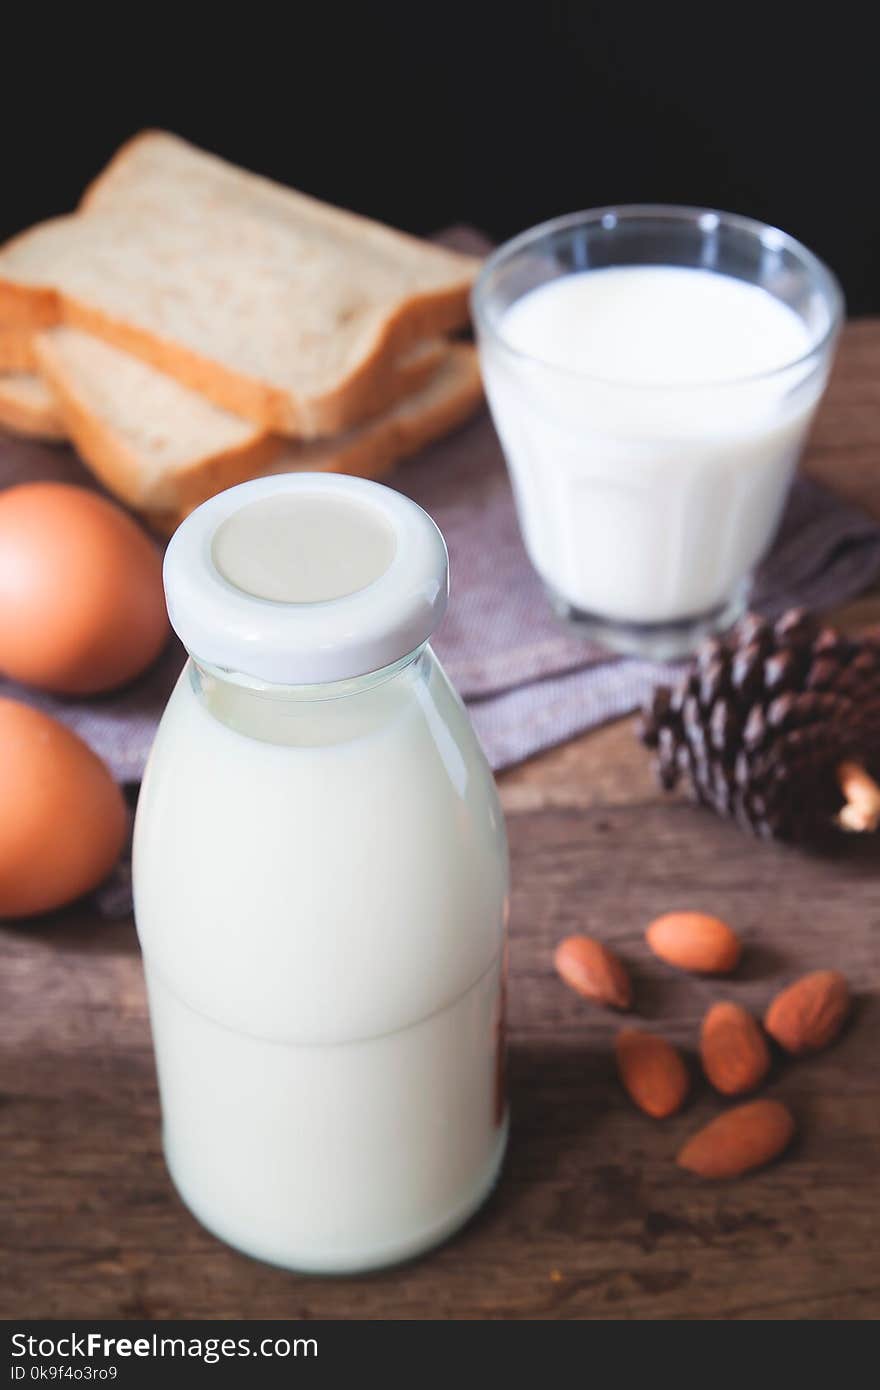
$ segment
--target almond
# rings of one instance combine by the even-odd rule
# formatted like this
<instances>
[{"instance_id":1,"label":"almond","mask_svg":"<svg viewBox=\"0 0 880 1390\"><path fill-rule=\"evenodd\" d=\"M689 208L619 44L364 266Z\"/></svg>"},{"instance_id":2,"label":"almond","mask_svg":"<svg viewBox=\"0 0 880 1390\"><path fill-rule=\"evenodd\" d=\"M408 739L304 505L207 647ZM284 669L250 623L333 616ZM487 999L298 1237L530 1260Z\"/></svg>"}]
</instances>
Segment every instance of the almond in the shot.
<instances>
[{"instance_id":1,"label":"almond","mask_svg":"<svg viewBox=\"0 0 880 1390\"><path fill-rule=\"evenodd\" d=\"M657 918L647 927L646 938L649 946L656 955L668 963L686 971L709 974L724 974L734 969L742 953L740 940L728 925L718 918L699 912L672 912Z\"/></svg>"},{"instance_id":2,"label":"almond","mask_svg":"<svg viewBox=\"0 0 880 1390\"><path fill-rule=\"evenodd\" d=\"M788 1052L798 1054L817 1051L829 1044L838 1034L849 1011L850 997L847 981L840 972L833 970L821 970L808 974L789 986L775 997L767 1010L764 1021L767 1032Z\"/></svg>"},{"instance_id":3,"label":"almond","mask_svg":"<svg viewBox=\"0 0 880 1390\"><path fill-rule=\"evenodd\" d=\"M758 1099L739 1106L720 1115L692 1136L681 1149L676 1160L679 1166L703 1178L726 1178L735 1177L765 1165L779 1156L788 1145L794 1133L794 1120L788 1108L776 1100Z\"/></svg>"},{"instance_id":4,"label":"almond","mask_svg":"<svg viewBox=\"0 0 880 1390\"><path fill-rule=\"evenodd\" d=\"M637 1029L624 1029L618 1034L615 1045L618 1071L622 1084L636 1105L653 1118L664 1118L677 1112L684 1102L689 1088L689 1077L683 1058L676 1048L663 1038Z\"/></svg>"},{"instance_id":5,"label":"almond","mask_svg":"<svg viewBox=\"0 0 880 1390\"><path fill-rule=\"evenodd\" d=\"M632 987L628 971L618 956L596 939L577 934L562 941L555 950L554 964L562 979L581 996L618 1009L628 1009L632 1001Z\"/></svg>"},{"instance_id":6,"label":"almond","mask_svg":"<svg viewBox=\"0 0 880 1390\"><path fill-rule=\"evenodd\" d=\"M768 1073L771 1060L766 1039L758 1023L752 1015L740 1005L730 1002L718 1002L709 1009L703 1021L700 1039L700 1053L704 1072L711 1083L721 1094L738 1095L755 1089Z\"/></svg>"}]
</instances>

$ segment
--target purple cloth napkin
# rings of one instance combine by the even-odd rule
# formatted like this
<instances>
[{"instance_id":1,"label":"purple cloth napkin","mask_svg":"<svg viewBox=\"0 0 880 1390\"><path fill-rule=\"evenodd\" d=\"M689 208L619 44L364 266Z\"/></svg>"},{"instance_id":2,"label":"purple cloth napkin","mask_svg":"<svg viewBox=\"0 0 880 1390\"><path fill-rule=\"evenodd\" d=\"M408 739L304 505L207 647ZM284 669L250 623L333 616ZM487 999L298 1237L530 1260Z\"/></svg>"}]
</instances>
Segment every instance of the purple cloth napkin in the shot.
<instances>
[{"instance_id":1,"label":"purple cloth napkin","mask_svg":"<svg viewBox=\"0 0 880 1390\"><path fill-rule=\"evenodd\" d=\"M486 413L398 470L393 483L427 509L445 534L450 551L452 590L449 612L434 641L436 651L466 702L492 767L502 769L637 707L669 667L611 656L596 644L577 638L557 622L525 554L519 534L511 492L499 445ZM772 616L801 601L821 610L851 599L880 576L880 527L871 518L806 479L797 480L775 546L756 579L754 605ZM123 692L86 700L62 700L0 681L0 693L26 699L65 721L96 749L123 783L139 780L159 716L184 659L181 647L173 640L155 667ZM0 488L25 479L54 478L95 486L70 449L4 438L0 440Z\"/></svg>"}]
</instances>

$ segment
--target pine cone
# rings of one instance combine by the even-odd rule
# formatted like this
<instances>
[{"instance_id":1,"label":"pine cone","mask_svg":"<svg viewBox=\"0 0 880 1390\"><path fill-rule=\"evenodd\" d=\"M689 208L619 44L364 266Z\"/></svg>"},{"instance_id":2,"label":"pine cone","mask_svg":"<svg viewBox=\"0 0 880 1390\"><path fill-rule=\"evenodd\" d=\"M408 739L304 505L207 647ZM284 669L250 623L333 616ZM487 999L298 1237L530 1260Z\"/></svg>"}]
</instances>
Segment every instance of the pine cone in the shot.
<instances>
[{"instance_id":1,"label":"pine cone","mask_svg":"<svg viewBox=\"0 0 880 1390\"><path fill-rule=\"evenodd\" d=\"M657 686L643 715L640 738L657 752L658 777L664 788L671 790L685 777L696 799L764 838L817 841L840 829L874 830L880 822L880 640L880 633L853 640L821 625L804 610L791 610L773 625L756 615L747 615L725 639L712 638L700 647L694 665L675 687Z\"/></svg>"}]
</instances>

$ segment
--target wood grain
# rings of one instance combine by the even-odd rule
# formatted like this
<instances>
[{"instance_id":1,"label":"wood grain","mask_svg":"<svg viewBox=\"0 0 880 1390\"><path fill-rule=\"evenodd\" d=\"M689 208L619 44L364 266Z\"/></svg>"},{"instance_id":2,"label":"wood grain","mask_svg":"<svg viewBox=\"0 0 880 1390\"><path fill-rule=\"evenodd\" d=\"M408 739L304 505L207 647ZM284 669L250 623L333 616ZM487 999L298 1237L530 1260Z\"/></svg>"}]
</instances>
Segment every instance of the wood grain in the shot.
<instances>
[{"instance_id":1,"label":"wood grain","mask_svg":"<svg viewBox=\"0 0 880 1390\"><path fill-rule=\"evenodd\" d=\"M513 1128L508 1162L496 1193L469 1227L441 1250L413 1265L361 1279L319 1280L285 1274L234 1254L204 1232L176 1199L165 1171L140 963L132 923L107 924L84 908L0 931L0 1199L6 1255L0 1316L208 1318L874 1318L880 1313L880 883L876 845L856 842L832 858L757 843L680 798L661 799L627 720L552 752L501 778L514 864L510 1006ZM786 1160L741 1182L705 1186L677 1169L672 1159L682 1139L722 1106L698 1076L694 1053L699 1018L711 1000L727 996L759 1011L781 983L808 969L830 964L846 972L858 995L854 1017L837 1044L816 1058L791 1063L777 1056L767 1091L790 1102L800 1133ZM681 1115L660 1124L637 1114L615 1081L610 1048L618 1020L576 998L553 977L550 953L560 936L592 930L616 946L633 968L639 1017L688 1050L695 1079L694 1097ZM818 424L807 470L880 515L880 321L849 326L831 393ZM682 976L651 957L642 938L648 919L674 907L704 908L730 919L748 946L735 979L714 983ZM853 621L874 617L871 598Z\"/></svg>"}]
</instances>

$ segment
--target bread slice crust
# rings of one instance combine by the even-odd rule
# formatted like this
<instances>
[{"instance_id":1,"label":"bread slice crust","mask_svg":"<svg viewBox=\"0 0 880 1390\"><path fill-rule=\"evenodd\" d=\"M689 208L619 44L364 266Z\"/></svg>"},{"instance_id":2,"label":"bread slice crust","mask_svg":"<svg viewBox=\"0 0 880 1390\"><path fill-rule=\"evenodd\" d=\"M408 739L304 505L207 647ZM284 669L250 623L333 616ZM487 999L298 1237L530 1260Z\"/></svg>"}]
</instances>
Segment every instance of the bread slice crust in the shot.
<instances>
[{"instance_id":1,"label":"bread slice crust","mask_svg":"<svg viewBox=\"0 0 880 1390\"><path fill-rule=\"evenodd\" d=\"M37 364L32 332L19 326L5 326L0 323L0 372L31 373L36 370Z\"/></svg>"}]
</instances>

